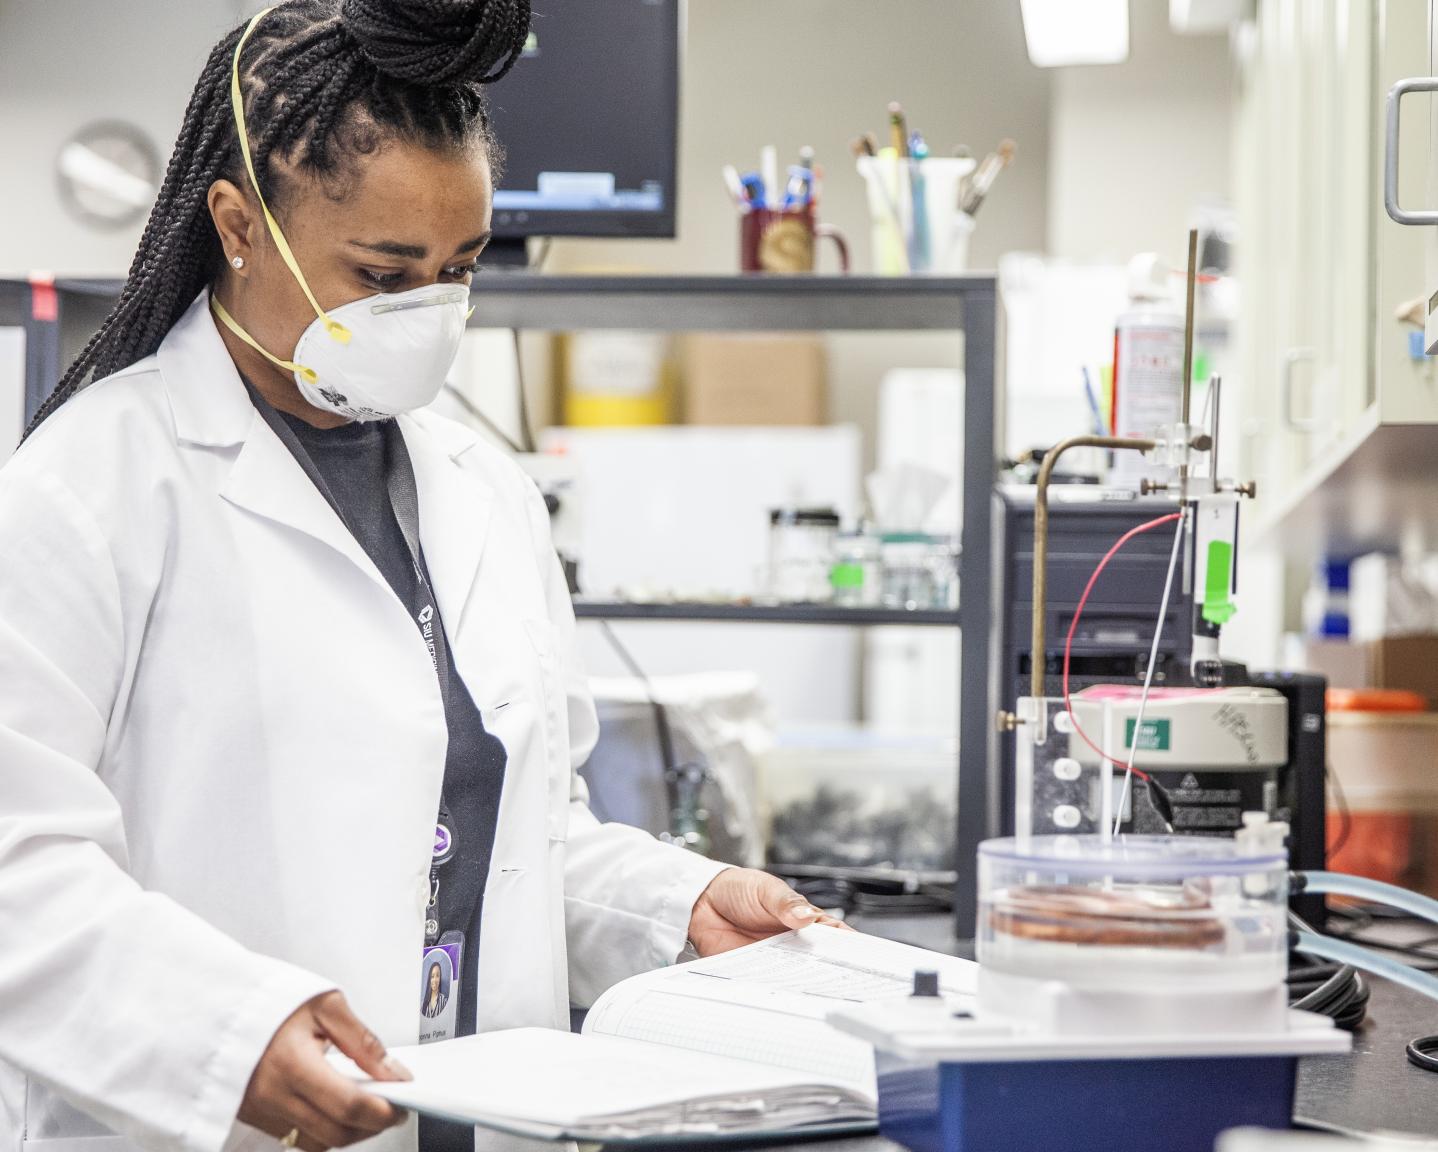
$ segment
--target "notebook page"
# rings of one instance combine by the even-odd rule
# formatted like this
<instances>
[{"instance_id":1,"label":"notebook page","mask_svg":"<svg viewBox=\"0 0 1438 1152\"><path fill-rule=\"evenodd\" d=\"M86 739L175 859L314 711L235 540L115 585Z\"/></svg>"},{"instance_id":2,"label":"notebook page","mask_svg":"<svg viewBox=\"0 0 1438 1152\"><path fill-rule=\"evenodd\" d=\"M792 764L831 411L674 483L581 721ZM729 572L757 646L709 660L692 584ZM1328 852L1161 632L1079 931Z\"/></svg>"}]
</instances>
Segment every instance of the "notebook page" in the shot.
<instances>
[{"instance_id":1,"label":"notebook page","mask_svg":"<svg viewBox=\"0 0 1438 1152\"><path fill-rule=\"evenodd\" d=\"M942 989L962 1005L975 986L976 966L969 962L855 933L817 926L767 940L720 956L632 978L607 992L589 1013L584 1032L632 1037L657 1044L763 1062L805 1073L874 1098L873 1054L869 1045L826 1024L826 1015L839 1004L907 996L915 968L938 969Z\"/></svg>"},{"instance_id":2,"label":"notebook page","mask_svg":"<svg viewBox=\"0 0 1438 1152\"><path fill-rule=\"evenodd\" d=\"M862 1003L905 996L911 992L914 972L919 969L937 970L943 992L956 995L972 995L976 989L977 966L966 961L876 937L821 926L795 931L719 956L694 962L677 971L780 990L820 999Z\"/></svg>"}]
</instances>

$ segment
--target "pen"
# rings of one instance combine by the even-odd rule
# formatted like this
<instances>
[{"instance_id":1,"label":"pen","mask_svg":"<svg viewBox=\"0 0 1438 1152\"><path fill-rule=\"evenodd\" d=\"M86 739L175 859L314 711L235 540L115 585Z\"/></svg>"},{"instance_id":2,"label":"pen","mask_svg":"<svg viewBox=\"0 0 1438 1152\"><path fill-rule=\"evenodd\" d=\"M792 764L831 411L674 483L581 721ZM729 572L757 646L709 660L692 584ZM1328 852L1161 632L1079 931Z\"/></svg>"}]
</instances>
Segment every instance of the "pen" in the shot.
<instances>
[{"instance_id":1,"label":"pen","mask_svg":"<svg viewBox=\"0 0 1438 1152\"><path fill-rule=\"evenodd\" d=\"M1082 373L1085 393L1090 411L1094 434L1102 436L1108 433L1099 402L1088 367L1085 364L1082 368Z\"/></svg>"}]
</instances>

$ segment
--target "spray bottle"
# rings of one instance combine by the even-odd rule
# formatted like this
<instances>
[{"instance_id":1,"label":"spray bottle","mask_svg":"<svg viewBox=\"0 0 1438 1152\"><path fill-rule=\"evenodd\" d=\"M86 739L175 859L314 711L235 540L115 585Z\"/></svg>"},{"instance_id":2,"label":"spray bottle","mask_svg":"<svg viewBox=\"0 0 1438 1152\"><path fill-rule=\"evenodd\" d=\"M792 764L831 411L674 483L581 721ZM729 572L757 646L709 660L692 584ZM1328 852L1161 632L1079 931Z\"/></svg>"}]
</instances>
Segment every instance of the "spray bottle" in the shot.
<instances>
[{"instance_id":1,"label":"spray bottle","mask_svg":"<svg viewBox=\"0 0 1438 1152\"><path fill-rule=\"evenodd\" d=\"M1129 264L1129 308L1117 318L1115 329L1112 413L1112 432L1117 437L1152 438L1159 428L1173 425L1181 419L1184 352L1184 315L1169 290L1170 269L1156 254L1146 253L1135 257ZM1147 465L1139 453L1115 453L1110 478L1116 485L1136 487Z\"/></svg>"}]
</instances>

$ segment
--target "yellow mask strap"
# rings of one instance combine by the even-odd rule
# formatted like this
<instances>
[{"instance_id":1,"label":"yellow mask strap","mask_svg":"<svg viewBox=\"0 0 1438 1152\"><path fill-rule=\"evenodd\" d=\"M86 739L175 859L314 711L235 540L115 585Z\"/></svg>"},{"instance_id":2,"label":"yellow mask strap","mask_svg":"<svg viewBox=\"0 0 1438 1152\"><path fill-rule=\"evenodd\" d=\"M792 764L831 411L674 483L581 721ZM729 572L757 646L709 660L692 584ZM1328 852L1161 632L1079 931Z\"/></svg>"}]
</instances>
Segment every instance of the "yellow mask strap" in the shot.
<instances>
[{"instance_id":1,"label":"yellow mask strap","mask_svg":"<svg viewBox=\"0 0 1438 1152\"><path fill-rule=\"evenodd\" d=\"M351 333L343 324L329 317L316 300L276 220L268 208L258 181L252 158L243 103L240 72L240 61L242 50L261 19L275 9L271 7L261 11L251 20L236 46L232 65L231 92L232 105L242 154L247 172L261 207L267 226L281 256L330 336L342 345L349 342ZM216 305L220 317L234 331L277 364L292 367L261 349Z\"/></svg>"},{"instance_id":2,"label":"yellow mask strap","mask_svg":"<svg viewBox=\"0 0 1438 1152\"><path fill-rule=\"evenodd\" d=\"M212 310L220 321L241 340L278 367L298 374L312 385L317 383L318 375L312 368L278 358L263 347L246 331L239 324L212 294L209 301Z\"/></svg>"}]
</instances>

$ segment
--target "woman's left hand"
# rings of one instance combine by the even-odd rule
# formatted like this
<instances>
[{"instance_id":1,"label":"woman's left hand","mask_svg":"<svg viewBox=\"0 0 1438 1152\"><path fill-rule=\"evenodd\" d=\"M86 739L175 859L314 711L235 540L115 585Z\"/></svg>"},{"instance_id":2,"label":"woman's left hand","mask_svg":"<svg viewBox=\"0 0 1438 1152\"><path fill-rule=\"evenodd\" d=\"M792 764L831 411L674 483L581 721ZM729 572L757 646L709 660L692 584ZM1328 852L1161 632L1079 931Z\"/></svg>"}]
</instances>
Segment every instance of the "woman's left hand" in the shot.
<instances>
[{"instance_id":1,"label":"woman's left hand","mask_svg":"<svg viewBox=\"0 0 1438 1152\"><path fill-rule=\"evenodd\" d=\"M816 908L779 878L755 869L730 868L719 874L695 903L687 936L700 956L715 955L790 930L818 923L847 929L847 925Z\"/></svg>"}]
</instances>

